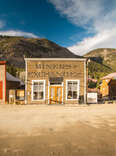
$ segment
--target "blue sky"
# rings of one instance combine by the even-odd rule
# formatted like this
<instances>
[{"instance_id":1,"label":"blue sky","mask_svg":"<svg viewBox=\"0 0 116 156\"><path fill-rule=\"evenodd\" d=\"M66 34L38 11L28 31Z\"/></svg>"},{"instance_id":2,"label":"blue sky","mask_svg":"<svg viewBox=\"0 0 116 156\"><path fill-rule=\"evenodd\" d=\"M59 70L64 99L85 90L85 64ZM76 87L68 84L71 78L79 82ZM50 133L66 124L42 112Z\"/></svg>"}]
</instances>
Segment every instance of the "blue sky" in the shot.
<instances>
[{"instance_id":1,"label":"blue sky","mask_svg":"<svg viewBox=\"0 0 116 156\"><path fill-rule=\"evenodd\" d=\"M80 38L83 34L84 29L82 27L78 27L73 24L66 18L60 15L53 5L46 0L20 0L5 0L1 2L0 9L0 18L5 24L3 28L1 30L5 31L10 30L18 31L29 32L34 34L37 36L51 40L65 47L70 46L75 43L75 38L73 38L73 35L80 33ZM82 35L81 33L82 31Z\"/></svg>"},{"instance_id":2,"label":"blue sky","mask_svg":"<svg viewBox=\"0 0 116 156\"><path fill-rule=\"evenodd\" d=\"M3 35L20 36L31 37L35 37L46 38L53 41L62 46L66 47L73 52L79 55L82 55L91 50L97 48L116 48L115 39L116 41L116 19L115 21L116 15L116 1L112 0L108 1L109 0L32 0L0 0L0 34Z\"/></svg>"}]
</instances>

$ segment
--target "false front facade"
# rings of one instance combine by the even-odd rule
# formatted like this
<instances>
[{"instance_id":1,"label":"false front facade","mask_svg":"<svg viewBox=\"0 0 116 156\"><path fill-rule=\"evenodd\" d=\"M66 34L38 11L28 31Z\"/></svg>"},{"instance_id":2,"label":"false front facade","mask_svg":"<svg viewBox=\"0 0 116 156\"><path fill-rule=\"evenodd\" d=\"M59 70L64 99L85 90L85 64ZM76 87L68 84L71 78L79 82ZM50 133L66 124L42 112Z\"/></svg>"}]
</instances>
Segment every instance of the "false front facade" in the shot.
<instances>
[{"instance_id":1,"label":"false front facade","mask_svg":"<svg viewBox=\"0 0 116 156\"><path fill-rule=\"evenodd\" d=\"M78 101L84 101L82 102L86 103L86 98L87 82L86 63L86 59L76 58L44 58L25 58L26 66L26 71L25 86L26 84L25 91L25 103L28 104L57 104L55 103L62 104L76 104L80 102Z\"/></svg>"}]
</instances>

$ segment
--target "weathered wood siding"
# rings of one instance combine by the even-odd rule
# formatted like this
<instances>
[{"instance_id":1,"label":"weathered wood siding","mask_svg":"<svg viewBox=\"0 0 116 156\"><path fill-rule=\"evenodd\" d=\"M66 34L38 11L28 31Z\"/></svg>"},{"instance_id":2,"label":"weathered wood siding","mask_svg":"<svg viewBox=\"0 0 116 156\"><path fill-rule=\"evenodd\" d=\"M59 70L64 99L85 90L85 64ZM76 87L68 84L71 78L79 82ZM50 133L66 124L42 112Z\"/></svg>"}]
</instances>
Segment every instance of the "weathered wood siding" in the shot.
<instances>
[{"instance_id":1,"label":"weathered wood siding","mask_svg":"<svg viewBox=\"0 0 116 156\"><path fill-rule=\"evenodd\" d=\"M68 103L78 103L78 101L76 100L66 100L66 80L79 80L80 82L80 86L79 93L80 97L83 97L84 95L84 83L85 85L84 78L85 70L84 67L85 61L79 60L43 60L27 60L27 96L27 103L36 103L40 104L44 103L48 104L48 85L49 77L63 77L63 103L67 104ZM45 99L47 100L43 101L32 101L31 97L32 91L31 93L32 87L32 80L46 80Z\"/></svg>"},{"instance_id":2,"label":"weathered wood siding","mask_svg":"<svg viewBox=\"0 0 116 156\"><path fill-rule=\"evenodd\" d=\"M8 81L6 81L6 99L9 103L9 90L14 89L12 90L16 89L15 90L20 87L20 82Z\"/></svg>"},{"instance_id":3,"label":"weathered wood siding","mask_svg":"<svg viewBox=\"0 0 116 156\"><path fill-rule=\"evenodd\" d=\"M108 85L110 81L110 79L106 79L102 80L102 83L100 87L100 92L104 98L105 95L106 96L110 95L109 94L109 85Z\"/></svg>"}]
</instances>

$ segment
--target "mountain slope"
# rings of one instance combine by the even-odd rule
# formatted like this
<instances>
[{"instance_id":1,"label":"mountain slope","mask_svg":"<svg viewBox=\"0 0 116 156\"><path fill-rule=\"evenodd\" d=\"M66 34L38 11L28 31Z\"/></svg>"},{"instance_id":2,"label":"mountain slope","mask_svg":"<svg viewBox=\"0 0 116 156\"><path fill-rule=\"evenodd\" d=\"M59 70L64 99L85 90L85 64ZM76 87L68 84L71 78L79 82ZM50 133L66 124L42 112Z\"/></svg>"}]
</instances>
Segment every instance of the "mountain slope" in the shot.
<instances>
[{"instance_id":1,"label":"mountain slope","mask_svg":"<svg viewBox=\"0 0 116 156\"><path fill-rule=\"evenodd\" d=\"M53 42L46 39L36 39L20 37L14 37L4 36L0 36L0 59L2 60L6 60L11 67L11 65L20 68L24 68L24 57L30 58L28 57L37 58L72 58L79 57L71 52L67 49L58 45Z\"/></svg>"},{"instance_id":2,"label":"mountain slope","mask_svg":"<svg viewBox=\"0 0 116 156\"><path fill-rule=\"evenodd\" d=\"M88 64L88 75L92 78L99 80L100 80L100 78L114 71L109 67L103 64L101 64L91 60Z\"/></svg>"},{"instance_id":3,"label":"mountain slope","mask_svg":"<svg viewBox=\"0 0 116 156\"><path fill-rule=\"evenodd\" d=\"M116 71L116 49L106 48L100 48L102 49L97 49L93 50L88 53L83 56L91 59L90 60L92 61L88 62L88 73L90 77L96 79L97 81L97 86L95 87L99 87L100 85L101 78L107 75L108 74ZM89 87L91 87L91 82L89 82Z\"/></svg>"},{"instance_id":4,"label":"mountain slope","mask_svg":"<svg viewBox=\"0 0 116 156\"><path fill-rule=\"evenodd\" d=\"M93 59L91 60L95 60L95 61L100 63L101 64L105 65L109 67L114 71L116 71L116 49L110 48L103 48L99 49L96 49L92 51L91 51L88 53L83 56L85 57L89 57Z\"/></svg>"}]
</instances>

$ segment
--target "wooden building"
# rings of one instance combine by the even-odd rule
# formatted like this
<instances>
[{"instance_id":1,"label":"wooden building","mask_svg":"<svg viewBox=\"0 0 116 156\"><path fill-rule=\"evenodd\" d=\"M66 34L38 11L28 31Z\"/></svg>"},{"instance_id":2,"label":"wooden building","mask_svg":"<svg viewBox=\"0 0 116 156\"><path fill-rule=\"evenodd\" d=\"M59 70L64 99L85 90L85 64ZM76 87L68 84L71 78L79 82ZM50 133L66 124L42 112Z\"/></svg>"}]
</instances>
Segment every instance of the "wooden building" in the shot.
<instances>
[{"instance_id":1,"label":"wooden building","mask_svg":"<svg viewBox=\"0 0 116 156\"><path fill-rule=\"evenodd\" d=\"M21 82L22 84L21 80L15 77L7 72L6 73L6 101L9 102L9 91L12 90L16 90L20 88L21 86Z\"/></svg>"},{"instance_id":2,"label":"wooden building","mask_svg":"<svg viewBox=\"0 0 116 156\"><path fill-rule=\"evenodd\" d=\"M0 103L4 103L6 100L6 61L0 61Z\"/></svg>"},{"instance_id":3,"label":"wooden building","mask_svg":"<svg viewBox=\"0 0 116 156\"><path fill-rule=\"evenodd\" d=\"M109 99L116 99L116 73L112 73L102 78L102 82L100 88L100 92L102 95L102 97L109 97Z\"/></svg>"},{"instance_id":4,"label":"wooden building","mask_svg":"<svg viewBox=\"0 0 116 156\"><path fill-rule=\"evenodd\" d=\"M82 58L25 58L26 65L26 69L25 92L25 103L28 104L76 104L80 102L86 103L87 80L86 61L86 59Z\"/></svg>"},{"instance_id":5,"label":"wooden building","mask_svg":"<svg viewBox=\"0 0 116 156\"><path fill-rule=\"evenodd\" d=\"M7 72L6 71L6 61L0 61L0 104L3 103L4 103L8 102L9 98L9 90L12 89L16 89L20 87L20 85L21 81L17 78L13 76Z\"/></svg>"}]
</instances>

